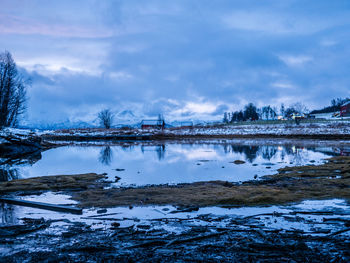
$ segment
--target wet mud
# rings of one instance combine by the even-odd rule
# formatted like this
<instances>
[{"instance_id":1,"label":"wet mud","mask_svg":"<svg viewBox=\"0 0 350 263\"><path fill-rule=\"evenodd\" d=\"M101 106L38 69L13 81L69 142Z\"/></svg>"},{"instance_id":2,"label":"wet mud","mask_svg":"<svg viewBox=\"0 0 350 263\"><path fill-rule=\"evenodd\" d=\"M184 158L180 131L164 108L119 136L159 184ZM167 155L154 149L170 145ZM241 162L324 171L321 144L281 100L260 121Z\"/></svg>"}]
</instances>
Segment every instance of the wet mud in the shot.
<instances>
[{"instance_id":1,"label":"wet mud","mask_svg":"<svg viewBox=\"0 0 350 263\"><path fill-rule=\"evenodd\" d=\"M95 216L82 216L79 221L72 221L63 216L59 219L46 219L20 218L19 223L0 226L0 262L152 262L350 262L350 213L336 210L276 212L244 216L204 214L196 215L198 208L208 206L224 206L229 208L239 206L254 206L295 203L304 200L320 200L338 198L349 201L350 193L350 157L337 157L329 158L324 164L281 168L277 174L266 176L262 179L239 183L216 181L176 185L158 185L134 188L110 188L103 174L89 174L66 176L50 176L0 183L0 193L7 195L33 194L33 191L62 191L71 195L83 208L99 207ZM141 221L137 218L116 218L103 207L130 206L163 205L165 204L175 205L178 209L160 211L165 216ZM280 221L289 224L306 225L306 229L294 228L284 228L282 223L276 226L271 225Z\"/></svg>"},{"instance_id":2,"label":"wet mud","mask_svg":"<svg viewBox=\"0 0 350 263\"><path fill-rule=\"evenodd\" d=\"M240 217L205 215L183 218L160 218L141 223L135 218L132 225L121 228L118 219L110 219L112 224L101 224L97 227L84 223L70 221L66 219L50 220L22 218L22 224L5 227L0 227L0 262L7 262L153 262L201 262L205 261L216 262L349 262L350 254L349 219L343 219L336 213L328 211L321 211L310 214L319 218L301 217L302 212L257 214L252 216ZM313 225L318 225L312 231L290 230L269 227L265 222L268 218L274 221L283 220ZM181 227L185 230L178 233L164 229L163 225ZM99 219L109 221L102 215Z\"/></svg>"},{"instance_id":3,"label":"wet mud","mask_svg":"<svg viewBox=\"0 0 350 263\"><path fill-rule=\"evenodd\" d=\"M325 164L290 167L279 169L277 174L266 176L261 180L248 181L241 184L221 181L200 182L188 184L181 184L173 186L165 185L158 185L134 188L120 188L100 189L77 192L73 195L73 199L80 202L80 206L85 207L97 206L98 207L110 207L124 205L149 205L153 204L162 205L168 204L175 205L189 205L204 206L225 205L250 206L261 205L282 204L307 200L337 198L350 199L350 157L339 156L328 159Z\"/></svg>"}]
</instances>

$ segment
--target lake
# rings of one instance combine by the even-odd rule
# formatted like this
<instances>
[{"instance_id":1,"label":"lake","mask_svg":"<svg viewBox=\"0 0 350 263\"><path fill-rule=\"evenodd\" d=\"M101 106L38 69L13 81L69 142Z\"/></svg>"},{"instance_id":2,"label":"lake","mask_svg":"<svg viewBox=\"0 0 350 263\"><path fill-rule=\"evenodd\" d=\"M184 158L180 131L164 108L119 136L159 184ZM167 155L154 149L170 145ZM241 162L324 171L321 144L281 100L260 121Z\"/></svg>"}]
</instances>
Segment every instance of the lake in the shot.
<instances>
[{"instance_id":1,"label":"lake","mask_svg":"<svg viewBox=\"0 0 350 263\"><path fill-rule=\"evenodd\" d=\"M51 175L90 173L107 173L109 180L113 181L115 186L138 186L154 184L169 184L188 183L200 181L221 180L233 182L239 182L257 179L262 176L275 173L280 167L322 163L326 158L348 152L344 145L324 145L320 143L278 140L274 141L256 140L210 140L212 141L123 143L119 145L78 145L58 147L44 152L32 160L21 160L11 164L5 164L1 166L2 175L8 175L3 180ZM242 164L235 164L236 159L242 161Z\"/></svg>"},{"instance_id":2,"label":"lake","mask_svg":"<svg viewBox=\"0 0 350 263\"><path fill-rule=\"evenodd\" d=\"M191 210L182 210L181 206L169 205L136 205L113 207L102 209L98 207L91 207L83 209L82 215L72 214L16 205L4 204L0 205L0 227L11 230L26 223L43 220L50 223L49 227L3 242L0 247L0 257L25 249L32 253L48 247L63 246L71 248L73 244L85 244L87 240L93 240L94 244L110 245L110 238L114 236L113 242L118 249L154 239L172 237L176 235L208 235L225 230L233 230L239 236L232 236L232 240L244 240L255 231L259 231L260 235L265 233L302 234L313 239L343 230L350 219L350 207L347 200L331 198L327 200L305 200L301 202L282 205L250 206L229 206L195 207ZM324 163L327 158L338 155L349 155L349 145L342 142L324 142L288 140L218 140L147 142L122 142L111 144L104 142L97 142L80 145L75 144L51 149L22 160L1 160L0 174L3 180L51 175L89 173L106 173L109 180L114 182L111 187L141 186L155 184L175 184L214 180L222 180L234 182L241 182L249 180L259 180L262 176L275 173L278 169L286 166L315 165ZM34 191L24 195L18 194L15 198L25 200L73 206L77 206L77 202L71 199L72 192L60 191L56 192ZM138 240L140 232L142 240ZM238 159L240 164L234 164ZM211 245L209 239L207 245Z\"/></svg>"}]
</instances>

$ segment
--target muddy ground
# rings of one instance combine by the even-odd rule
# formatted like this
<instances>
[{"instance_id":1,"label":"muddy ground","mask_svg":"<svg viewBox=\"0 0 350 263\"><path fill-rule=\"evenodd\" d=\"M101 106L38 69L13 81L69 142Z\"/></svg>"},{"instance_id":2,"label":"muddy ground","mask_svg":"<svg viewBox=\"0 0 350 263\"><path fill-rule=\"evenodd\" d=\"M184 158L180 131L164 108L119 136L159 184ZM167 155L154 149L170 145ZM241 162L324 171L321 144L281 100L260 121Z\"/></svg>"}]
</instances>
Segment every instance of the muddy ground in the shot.
<instances>
[{"instance_id":1,"label":"muddy ground","mask_svg":"<svg viewBox=\"0 0 350 263\"><path fill-rule=\"evenodd\" d=\"M274 213L242 217L206 215L183 218L159 218L140 223L137 219L130 219L133 223L127 227L121 227L121 222L125 219L117 219L102 213L91 218L104 223L99 225L73 221L64 218L55 220L22 218L19 224L0 226L0 262L57 262L61 261L94 262L200 262L204 261L221 262L350 262L350 215L335 211L317 211L309 212L301 211L287 213ZM332 157L325 164L296 167L287 167L279 170L277 174L268 176L261 180L250 181L240 184L219 181L188 184L173 186L166 185L135 188L108 188L103 175L91 174L68 176L48 176L1 183L0 193L11 196L46 191L62 191L71 195L83 208L124 206L145 205L161 205L168 204L176 206L180 213L195 211L204 206L254 206L278 204L287 204L307 200L340 198L349 201L350 193L350 157ZM265 220L276 221L283 219L287 222L309 225L309 230L274 228L268 226ZM184 230L176 233L168 230L173 226ZM311 217L304 217L305 213L310 213Z\"/></svg>"},{"instance_id":2,"label":"muddy ground","mask_svg":"<svg viewBox=\"0 0 350 263\"><path fill-rule=\"evenodd\" d=\"M327 226L309 231L274 229L270 228L262 223L269 217L274 221L282 219L311 224L315 224L315 220L302 218L297 213L282 214L276 213L234 218L236 217L205 215L183 219L157 219L151 220L146 224L141 224L135 219L134 224L128 227L121 227L117 219L113 220L109 226L103 225L98 228L93 228L87 224L79 222L71 222L65 219L60 220L22 219L23 224L9 227L0 227L0 234L1 262L204 262L350 262L350 237L346 234L349 230L350 220L334 217L328 221L326 217L334 212L324 211L319 211L317 215L325 218L317 225ZM165 225L169 226L176 225L182 225L185 230L180 233L173 233L161 227ZM203 226L193 225L194 221L208 223ZM107 216L100 215L100 219L108 220Z\"/></svg>"},{"instance_id":3,"label":"muddy ground","mask_svg":"<svg viewBox=\"0 0 350 263\"><path fill-rule=\"evenodd\" d=\"M96 206L101 207L110 207L120 205L139 205L152 204L163 205L167 204L178 205L215 206L216 205L237 205L241 206L246 205L252 206L261 205L282 204L307 200L337 198L350 199L350 157L344 157L340 156L330 158L325 164L319 165L310 165L298 167L288 167L279 169L277 174L265 176L263 180L249 181L242 184L219 181L202 182L172 186L167 185L142 187L136 188L96 189L74 193L73 199L79 201L82 207Z\"/></svg>"},{"instance_id":4,"label":"muddy ground","mask_svg":"<svg viewBox=\"0 0 350 263\"><path fill-rule=\"evenodd\" d=\"M280 168L277 174L266 176L261 180L248 181L241 184L222 181L199 182L188 184L181 184L173 186L167 185L155 185L133 188L104 188L108 182L103 181L104 175L90 174L67 176L46 176L0 183L0 193L22 191L49 190L76 190L70 193L73 199L79 202L80 207L106 207L136 205L184 205L205 206L226 205L247 206L282 204L307 200L337 198L350 199L350 157L339 156L328 159L325 164Z\"/></svg>"}]
</instances>

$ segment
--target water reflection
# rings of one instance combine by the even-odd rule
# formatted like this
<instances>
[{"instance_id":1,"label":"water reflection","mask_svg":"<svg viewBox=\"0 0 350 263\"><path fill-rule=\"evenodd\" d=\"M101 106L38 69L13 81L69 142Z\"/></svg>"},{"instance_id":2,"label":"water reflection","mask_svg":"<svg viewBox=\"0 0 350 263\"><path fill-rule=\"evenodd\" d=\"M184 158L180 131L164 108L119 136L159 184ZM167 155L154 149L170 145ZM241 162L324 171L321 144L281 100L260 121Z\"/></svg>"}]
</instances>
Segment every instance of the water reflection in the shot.
<instances>
[{"instance_id":1,"label":"water reflection","mask_svg":"<svg viewBox=\"0 0 350 263\"><path fill-rule=\"evenodd\" d=\"M110 166L111 163L113 158L113 154L112 150L110 146L106 146L100 151L99 160L103 165Z\"/></svg>"},{"instance_id":2,"label":"water reflection","mask_svg":"<svg viewBox=\"0 0 350 263\"><path fill-rule=\"evenodd\" d=\"M260 156L267 161L269 161L274 157L275 157L278 152L281 154L281 158L282 162L284 160L286 155L293 155L297 153L299 151L296 151L293 147L283 146L285 147L270 145L258 145L260 146L254 145L242 145L232 144L234 145L225 144L224 146L223 144L224 152L227 153L238 153L243 154L246 161L250 163L254 162L258 156ZM303 149L302 147L299 149Z\"/></svg>"},{"instance_id":3,"label":"water reflection","mask_svg":"<svg viewBox=\"0 0 350 263\"><path fill-rule=\"evenodd\" d=\"M141 152L145 154L146 151L155 152L158 159L159 160L163 160L165 155L165 146L166 145L163 144L159 145L141 145ZM99 162L103 164L103 165L110 166L111 163L113 159L113 151L110 146L106 146L101 149L101 150L98 158ZM126 152L134 150L134 146L123 145L122 147L121 145L121 149Z\"/></svg>"},{"instance_id":4,"label":"water reflection","mask_svg":"<svg viewBox=\"0 0 350 263\"><path fill-rule=\"evenodd\" d=\"M235 145L225 145L227 144L223 145L225 154L226 153L231 153L229 152L244 154L246 161L249 161L247 162L252 163L256 158L259 151L259 146Z\"/></svg>"},{"instance_id":5,"label":"water reflection","mask_svg":"<svg viewBox=\"0 0 350 263\"><path fill-rule=\"evenodd\" d=\"M301 144L297 145L290 142L279 141L274 144L267 144L263 141L259 142L246 140L244 141L233 140L229 141L212 141L204 143L162 143L154 144L150 142L138 143L140 144L126 142L121 145L107 146L71 146L55 148L44 152L41 160L33 163L28 160L20 165L0 165L2 180L60 174L101 173L107 173L110 180L114 182L116 177L121 178L116 184L121 186L155 184L171 184L215 180L238 181L252 180L261 176L274 173L280 168L292 165L303 165L313 163L322 163L324 159L333 155L347 152L342 145L338 145L342 150L336 151L334 145L328 146L309 144ZM242 160L247 163L240 165L232 164L236 160Z\"/></svg>"},{"instance_id":6,"label":"water reflection","mask_svg":"<svg viewBox=\"0 0 350 263\"><path fill-rule=\"evenodd\" d=\"M278 147L274 146L261 146L259 150L263 158L269 161L275 156L278 151Z\"/></svg>"},{"instance_id":7,"label":"water reflection","mask_svg":"<svg viewBox=\"0 0 350 263\"><path fill-rule=\"evenodd\" d=\"M345 147L347 146L339 148L337 147L333 147L332 151L336 154L342 156L350 156L350 147Z\"/></svg>"},{"instance_id":8,"label":"water reflection","mask_svg":"<svg viewBox=\"0 0 350 263\"><path fill-rule=\"evenodd\" d=\"M163 144L159 145L141 145L141 152L144 153L146 152L144 151L151 151L156 153L158 160L163 160L165 156L165 145Z\"/></svg>"},{"instance_id":9,"label":"water reflection","mask_svg":"<svg viewBox=\"0 0 350 263\"><path fill-rule=\"evenodd\" d=\"M18 207L2 203L0 205L0 210L1 220L0 225L10 225L17 224L18 222L17 212L16 209Z\"/></svg>"},{"instance_id":10,"label":"water reflection","mask_svg":"<svg viewBox=\"0 0 350 263\"><path fill-rule=\"evenodd\" d=\"M18 169L4 166L0 166L0 182L4 182L14 180L19 178L19 173Z\"/></svg>"},{"instance_id":11,"label":"water reflection","mask_svg":"<svg viewBox=\"0 0 350 263\"><path fill-rule=\"evenodd\" d=\"M21 160L21 158L1 158L0 161L0 182L8 181L20 178L20 173L19 169L20 167L31 166L37 162L42 158L41 152L36 152L29 155L24 156Z\"/></svg>"}]
</instances>

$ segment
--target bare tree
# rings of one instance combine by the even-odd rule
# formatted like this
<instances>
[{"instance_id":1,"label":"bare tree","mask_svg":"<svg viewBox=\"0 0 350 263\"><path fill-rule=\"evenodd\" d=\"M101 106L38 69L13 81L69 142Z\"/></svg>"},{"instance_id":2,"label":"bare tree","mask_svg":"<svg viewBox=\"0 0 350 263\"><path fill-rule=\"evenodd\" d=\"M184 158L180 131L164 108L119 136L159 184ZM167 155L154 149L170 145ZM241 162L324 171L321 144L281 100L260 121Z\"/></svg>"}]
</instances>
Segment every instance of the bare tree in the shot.
<instances>
[{"instance_id":1,"label":"bare tree","mask_svg":"<svg viewBox=\"0 0 350 263\"><path fill-rule=\"evenodd\" d=\"M114 116L114 114L109 110L111 109L107 109L100 111L98 115L98 119L99 119L101 125L107 129L111 128Z\"/></svg>"},{"instance_id":2,"label":"bare tree","mask_svg":"<svg viewBox=\"0 0 350 263\"><path fill-rule=\"evenodd\" d=\"M290 106L295 109L298 114L305 114L309 112L309 111L305 105L300 102L297 102L292 105Z\"/></svg>"},{"instance_id":3,"label":"bare tree","mask_svg":"<svg viewBox=\"0 0 350 263\"><path fill-rule=\"evenodd\" d=\"M0 127L9 127L17 125L19 116L24 113L25 109L26 95L26 88L29 84L29 80L24 80L23 76L18 72L16 65L13 59L11 54L7 51L0 53Z\"/></svg>"}]
</instances>

